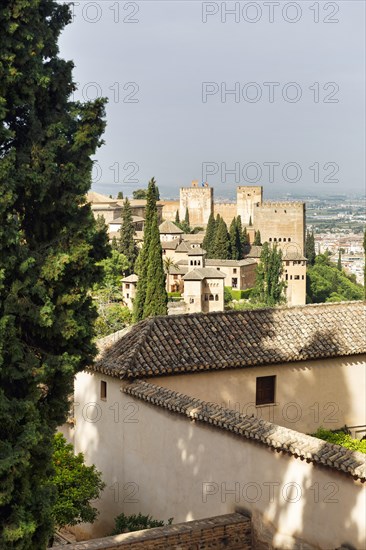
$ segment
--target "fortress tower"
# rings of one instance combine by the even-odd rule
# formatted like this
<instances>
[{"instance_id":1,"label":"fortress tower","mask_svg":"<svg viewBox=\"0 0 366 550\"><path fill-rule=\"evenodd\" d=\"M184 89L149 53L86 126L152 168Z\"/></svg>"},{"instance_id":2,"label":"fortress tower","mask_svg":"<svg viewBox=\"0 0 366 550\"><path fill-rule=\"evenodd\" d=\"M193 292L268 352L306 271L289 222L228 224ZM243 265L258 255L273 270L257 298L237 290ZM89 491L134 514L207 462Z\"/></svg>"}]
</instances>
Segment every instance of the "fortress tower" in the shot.
<instances>
[{"instance_id":1,"label":"fortress tower","mask_svg":"<svg viewBox=\"0 0 366 550\"><path fill-rule=\"evenodd\" d=\"M180 202L179 215L181 220L184 220L186 212L186 208L188 208L190 223L192 227L197 226L206 227L210 215L213 210L213 188L209 187L207 183L199 184L197 180L194 180L191 187L185 187L180 189Z\"/></svg>"},{"instance_id":2,"label":"fortress tower","mask_svg":"<svg viewBox=\"0 0 366 550\"><path fill-rule=\"evenodd\" d=\"M271 244L275 243L283 250L284 254L293 254L304 255L305 235L305 202L265 202L260 205L254 207L253 225L256 230L260 230L261 238L262 243L267 241Z\"/></svg>"},{"instance_id":3,"label":"fortress tower","mask_svg":"<svg viewBox=\"0 0 366 550\"><path fill-rule=\"evenodd\" d=\"M238 186L237 189L237 215L240 215L241 217L242 224L248 226L251 219L254 226L255 206L259 206L262 204L263 196L263 186Z\"/></svg>"}]
</instances>

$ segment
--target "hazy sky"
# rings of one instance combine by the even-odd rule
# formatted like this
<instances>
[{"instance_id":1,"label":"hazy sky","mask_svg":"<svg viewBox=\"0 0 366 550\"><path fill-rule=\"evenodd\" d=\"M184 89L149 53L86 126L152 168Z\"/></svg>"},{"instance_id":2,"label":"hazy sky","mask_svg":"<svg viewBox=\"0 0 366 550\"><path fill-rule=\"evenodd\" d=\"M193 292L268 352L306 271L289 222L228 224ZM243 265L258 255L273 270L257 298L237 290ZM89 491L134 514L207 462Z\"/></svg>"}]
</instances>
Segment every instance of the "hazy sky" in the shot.
<instances>
[{"instance_id":1,"label":"hazy sky","mask_svg":"<svg viewBox=\"0 0 366 550\"><path fill-rule=\"evenodd\" d=\"M236 186L263 184L266 197L280 193L364 193L365 186L365 1L232 2L168 1L77 1L74 5L74 21L63 33L60 43L61 56L75 61L74 77L79 84L78 98L108 97L106 143L97 153L93 188L100 192L116 194L120 190L130 193L132 188L144 186L154 175L163 196L176 197L180 186L189 186L192 179L205 180L215 187L215 197L233 197Z\"/></svg>"}]
</instances>

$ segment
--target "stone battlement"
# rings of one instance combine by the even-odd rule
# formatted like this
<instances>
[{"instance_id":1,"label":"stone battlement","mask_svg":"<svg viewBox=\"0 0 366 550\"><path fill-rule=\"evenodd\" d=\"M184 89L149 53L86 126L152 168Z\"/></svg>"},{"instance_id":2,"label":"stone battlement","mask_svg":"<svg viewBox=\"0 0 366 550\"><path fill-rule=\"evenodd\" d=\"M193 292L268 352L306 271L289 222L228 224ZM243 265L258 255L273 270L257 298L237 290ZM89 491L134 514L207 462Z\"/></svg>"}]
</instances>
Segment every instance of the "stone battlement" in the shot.
<instances>
[{"instance_id":1,"label":"stone battlement","mask_svg":"<svg viewBox=\"0 0 366 550\"><path fill-rule=\"evenodd\" d=\"M300 209L304 208L305 204L305 202L297 201L266 201L259 205L255 205L256 208L269 208L267 209L274 208L285 208L289 209L293 208Z\"/></svg>"}]
</instances>

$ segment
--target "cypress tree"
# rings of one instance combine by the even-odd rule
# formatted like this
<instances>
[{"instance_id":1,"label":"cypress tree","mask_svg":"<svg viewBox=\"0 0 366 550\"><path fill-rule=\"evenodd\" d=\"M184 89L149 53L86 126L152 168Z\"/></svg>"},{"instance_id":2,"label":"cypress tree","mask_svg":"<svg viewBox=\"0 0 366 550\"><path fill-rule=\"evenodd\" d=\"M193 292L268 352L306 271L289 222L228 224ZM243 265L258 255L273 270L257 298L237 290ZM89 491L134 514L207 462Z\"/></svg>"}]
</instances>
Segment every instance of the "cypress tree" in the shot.
<instances>
[{"instance_id":1,"label":"cypress tree","mask_svg":"<svg viewBox=\"0 0 366 550\"><path fill-rule=\"evenodd\" d=\"M250 216L249 223L250 228L253 224L252 223L252 216Z\"/></svg>"},{"instance_id":2,"label":"cypress tree","mask_svg":"<svg viewBox=\"0 0 366 550\"><path fill-rule=\"evenodd\" d=\"M175 219L175 223L178 224L180 223L179 212L179 210L176 211Z\"/></svg>"},{"instance_id":3,"label":"cypress tree","mask_svg":"<svg viewBox=\"0 0 366 550\"><path fill-rule=\"evenodd\" d=\"M235 260L239 260L241 255L241 242L239 230L237 223L237 219L235 218L234 217L231 223L229 233L230 239L231 259Z\"/></svg>"},{"instance_id":4,"label":"cypress tree","mask_svg":"<svg viewBox=\"0 0 366 550\"><path fill-rule=\"evenodd\" d=\"M159 315L167 315L167 301L168 303L165 280L165 275L162 256L162 250L158 225L157 213L155 212L153 216L150 232L150 240L148 256L147 281L146 295L143 312L143 318Z\"/></svg>"},{"instance_id":5,"label":"cypress tree","mask_svg":"<svg viewBox=\"0 0 366 550\"><path fill-rule=\"evenodd\" d=\"M315 261L316 254L315 251L315 242L314 231L310 232L308 229L306 233L305 248L305 255L308 260L308 265L314 265Z\"/></svg>"},{"instance_id":6,"label":"cypress tree","mask_svg":"<svg viewBox=\"0 0 366 550\"><path fill-rule=\"evenodd\" d=\"M244 226L242 233L242 242L244 247L250 244L249 239L249 237L246 226Z\"/></svg>"},{"instance_id":7,"label":"cypress tree","mask_svg":"<svg viewBox=\"0 0 366 550\"><path fill-rule=\"evenodd\" d=\"M342 254L340 249L339 252L337 264L337 269L340 271L342 271Z\"/></svg>"},{"instance_id":8,"label":"cypress tree","mask_svg":"<svg viewBox=\"0 0 366 550\"><path fill-rule=\"evenodd\" d=\"M135 266L135 270L139 277L138 283L137 284L136 295L133 306L133 318L134 322L138 322L144 318L144 306L146 297L147 285L148 260L149 254L151 235L151 229L154 215L156 212L156 185L153 177L148 184L146 208L145 213L144 236L143 245L139 253Z\"/></svg>"},{"instance_id":9,"label":"cypress tree","mask_svg":"<svg viewBox=\"0 0 366 550\"><path fill-rule=\"evenodd\" d=\"M253 245L260 246L261 244L261 235L259 230L257 231L255 231Z\"/></svg>"},{"instance_id":10,"label":"cypress tree","mask_svg":"<svg viewBox=\"0 0 366 550\"><path fill-rule=\"evenodd\" d=\"M122 222L121 227L119 231L119 235L118 248L121 253L125 255L129 263L128 273L132 273L134 269L134 266L137 254L137 249L136 244L134 239L135 231L133 223L132 212L131 206L129 201L127 197L126 198L123 205L122 214Z\"/></svg>"},{"instance_id":11,"label":"cypress tree","mask_svg":"<svg viewBox=\"0 0 366 550\"><path fill-rule=\"evenodd\" d=\"M97 229L86 195L91 183L92 159L104 129L104 103L101 99L85 104L70 102L70 95L75 88L72 78L72 63L59 59L57 41L60 33L71 20L69 5L51 0L4 0L1 5L0 22L0 63L2 74L0 85L0 427L0 548L16 550L44 549L53 531L51 511L55 498L49 480L52 474L52 445L54 431L65 421L69 407L68 396L73 392L74 374L91 364L96 351L93 341L96 314L89 291L93 284L99 282L102 271L95 263L105 257L107 248L107 233Z\"/></svg>"},{"instance_id":12,"label":"cypress tree","mask_svg":"<svg viewBox=\"0 0 366 550\"><path fill-rule=\"evenodd\" d=\"M216 223L215 218L213 213L211 213L209 217L208 224L206 230L205 235L202 246L204 250L205 250L207 254L207 258L212 258L212 250L215 238L216 228Z\"/></svg>"},{"instance_id":13,"label":"cypress tree","mask_svg":"<svg viewBox=\"0 0 366 550\"><path fill-rule=\"evenodd\" d=\"M212 253L212 257L216 259L230 259L231 255L230 246L230 239L225 221L220 216L218 226L216 231L215 240L213 246Z\"/></svg>"},{"instance_id":14,"label":"cypress tree","mask_svg":"<svg viewBox=\"0 0 366 550\"><path fill-rule=\"evenodd\" d=\"M184 221L188 228L189 226L190 228L190 223L189 212L188 207L186 207L185 216L185 217Z\"/></svg>"}]
</instances>

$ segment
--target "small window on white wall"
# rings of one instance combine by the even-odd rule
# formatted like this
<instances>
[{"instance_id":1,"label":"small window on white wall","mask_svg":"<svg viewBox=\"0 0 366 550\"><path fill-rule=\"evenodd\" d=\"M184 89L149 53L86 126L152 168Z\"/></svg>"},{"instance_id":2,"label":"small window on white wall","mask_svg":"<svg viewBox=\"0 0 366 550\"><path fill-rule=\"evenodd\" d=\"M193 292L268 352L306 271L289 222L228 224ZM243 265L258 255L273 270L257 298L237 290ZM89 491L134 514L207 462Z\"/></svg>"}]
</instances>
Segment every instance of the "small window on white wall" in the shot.
<instances>
[{"instance_id":1,"label":"small window on white wall","mask_svg":"<svg viewBox=\"0 0 366 550\"><path fill-rule=\"evenodd\" d=\"M102 400L106 400L107 398L107 382L105 381L101 381L100 388L100 397Z\"/></svg>"}]
</instances>

